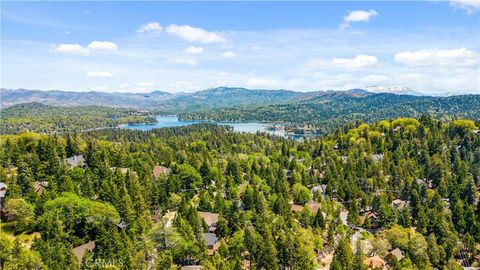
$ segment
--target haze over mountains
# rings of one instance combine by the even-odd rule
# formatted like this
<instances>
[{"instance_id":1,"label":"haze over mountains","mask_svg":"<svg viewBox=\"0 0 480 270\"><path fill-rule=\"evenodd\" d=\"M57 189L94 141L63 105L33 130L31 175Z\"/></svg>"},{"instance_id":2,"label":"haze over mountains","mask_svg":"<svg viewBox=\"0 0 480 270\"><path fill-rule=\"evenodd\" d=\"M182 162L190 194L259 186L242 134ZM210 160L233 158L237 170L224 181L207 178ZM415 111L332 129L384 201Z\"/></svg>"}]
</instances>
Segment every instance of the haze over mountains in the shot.
<instances>
[{"instance_id":1,"label":"haze over mountains","mask_svg":"<svg viewBox=\"0 0 480 270\"><path fill-rule=\"evenodd\" d=\"M365 89L354 89L346 91L329 91L299 92L287 90L266 90L226 87L220 87L189 93L172 93L160 91L155 91L148 93L121 93L117 92L111 93L93 91L85 92L76 92L57 90L46 91L21 89L14 90L10 89L1 89L1 104L4 108L17 104L33 102L37 102L48 105L67 106L85 106L94 105L110 107L116 107L150 109L154 109L168 111L177 111L186 109L190 110L262 104L294 102L300 100L306 100L323 95L327 93L341 93L361 95L369 95L379 93L391 93L399 95L410 95L419 96L423 95L407 87L395 86L391 87L379 86L372 86Z\"/></svg>"}]
</instances>

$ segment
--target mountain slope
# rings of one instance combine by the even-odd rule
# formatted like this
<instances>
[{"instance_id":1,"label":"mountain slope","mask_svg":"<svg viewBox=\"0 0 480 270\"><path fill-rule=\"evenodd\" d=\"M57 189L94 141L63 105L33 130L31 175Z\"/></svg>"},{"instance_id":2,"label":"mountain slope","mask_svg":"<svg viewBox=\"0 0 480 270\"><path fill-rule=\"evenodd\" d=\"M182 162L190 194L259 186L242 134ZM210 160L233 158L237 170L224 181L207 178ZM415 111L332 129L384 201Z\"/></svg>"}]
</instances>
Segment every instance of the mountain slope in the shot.
<instances>
[{"instance_id":1,"label":"mountain slope","mask_svg":"<svg viewBox=\"0 0 480 270\"><path fill-rule=\"evenodd\" d=\"M418 117L424 114L430 114L439 118L451 118L455 117L480 118L480 95L470 95L447 97L434 97L399 95L382 93L376 94L358 91L328 92L306 99L284 104L274 104L255 106L247 106L232 108L224 108L199 112L185 113L180 115L181 119L190 120L247 121L279 122L301 124L312 124L322 127L329 127L338 126L343 123L361 120L372 122L384 119L402 117Z\"/></svg>"}]
</instances>

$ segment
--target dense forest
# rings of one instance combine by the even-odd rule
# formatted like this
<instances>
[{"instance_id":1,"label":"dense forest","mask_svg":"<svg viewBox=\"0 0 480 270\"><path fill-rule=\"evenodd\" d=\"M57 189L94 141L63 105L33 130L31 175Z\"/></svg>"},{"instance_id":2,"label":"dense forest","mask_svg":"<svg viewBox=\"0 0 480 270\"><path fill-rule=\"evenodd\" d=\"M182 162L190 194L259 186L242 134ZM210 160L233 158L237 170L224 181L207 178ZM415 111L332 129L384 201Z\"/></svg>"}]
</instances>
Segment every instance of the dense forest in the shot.
<instances>
[{"instance_id":1,"label":"dense forest","mask_svg":"<svg viewBox=\"0 0 480 270\"><path fill-rule=\"evenodd\" d=\"M479 185L480 177L480 120L437 121L430 116L346 125L320 137L298 142L265 134L234 133L228 127L209 124L160 129L144 132L120 129L93 130L81 133L42 134L29 132L1 136L0 165L1 216L0 257L3 269L181 269L200 269L277 269L363 269L388 267L392 269L459 269L463 266L479 267L480 219ZM439 106L441 110L471 113L473 109L463 109L479 101L476 96L451 105ZM369 108L381 117L391 117L377 99L377 107ZM46 120L35 120L38 125L53 126ZM405 104L394 109L399 112L409 107Z\"/></svg>"},{"instance_id":2,"label":"dense forest","mask_svg":"<svg viewBox=\"0 0 480 270\"><path fill-rule=\"evenodd\" d=\"M111 108L96 106L83 106L73 107L53 106L36 103L24 103L0 110L0 134L15 134L23 130L45 133L52 132L72 132L103 127L114 127L122 124L133 123L152 123L156 121L152 114L148 112L131 109L125 109Z\"/></svg>"},{"instance_id":3,"label":"dense forest","mask_svg":"<svg viewBox=\"0 0 480 270\"><path fill-rule=\"evenodd\" d=\"M470 95L446 97L436 97L369 93L362 90L353 90L344 92L326 92L308 97L302 97L295 101L291 101L281 104L274 104L228 107L196 112L185 112L179 115L182 120L203 120L251 122L255 121L292 124L297 126L307 124L315 126L320 132L331 131L340 125L344 125L350 122L361 120L372 123L386 119L394 119L398 117L420 117L424 114L429 114L438 118L448 120L459 117L474 118L480 117L480 95Z\"/></svg>"}]
</instances>

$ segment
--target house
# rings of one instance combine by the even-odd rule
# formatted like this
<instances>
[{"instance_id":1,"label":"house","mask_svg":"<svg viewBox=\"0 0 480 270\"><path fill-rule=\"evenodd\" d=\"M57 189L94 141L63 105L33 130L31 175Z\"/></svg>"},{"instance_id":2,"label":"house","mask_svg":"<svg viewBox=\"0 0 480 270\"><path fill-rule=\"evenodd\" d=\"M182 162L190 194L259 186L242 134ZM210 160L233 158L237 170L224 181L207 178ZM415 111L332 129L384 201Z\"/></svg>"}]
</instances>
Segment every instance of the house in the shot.
<instances>
[{"instance_id":1,"label":"house","mask_svg":"<svg viewBox=\"0 0 480 270\"><path fill-rule=\"evenodd\" d=\"M45 190L46 187L48 187L48 181L44 181L40 182L41 181L35 181L34 184L34 191L40 196L42 195Z\"/></svg>"},{"instance_id":2,"label":"house","mask_svg":"<svg viewBox=\"0 0 480 270\"><path fill-rule=\"evenodd\" d=\"M213 255L219 247L220 245L220 243L218 239L214 233L205 233L203 234L206 244L207 244L208 254L209 255Z\"/></svg>"},{"instance_id":3,"label":"house","mask_svg":"<svg viewBox=\"0 0 480 270\"><path fill-rule=\"evenodd\" d=\"M84 256L86 251L92 252L95 247L95 241L89 241L89 242L83 245L76 247L72 249L73 254L76 256L79 262L82 262L83 256Z\"/></svg>"},{"instance_id":4,"label":"house","mask_svg":"<svg viewBox=\"0 0 480 270\"><path fill-rule=\"evenodd\" d=\"M404 254L403 253L399 248L395 248L395 249L390 251L390 252L386 254L385 258L389 260L393 259L395 257L398 262L399 262L404 258Z\"/></svg>"},{"instance_id":5,"label":"house","mask_svg":"<svg viewBox=\"0 0 480 270\"><path fill-rule=\"evenodd\" d=\"M312 196L317 192L321 194L322 194L323 197L327 196L326 195L327 185L323 184L321 185L316 185L312 187L310 191L311 191Z\"/></svg>"},{"instance_id":6,"label":"house","mask_svg":"<svg viewBox=\"0 0 480 270\"><path fill-rule=\"evenodd\" d=\"M76 155L63 160L70 166L71 170L72 169L78 166L85 168L87 165L83 156L84 155Z\"/></svg>"},{"instance_id":7,"label":"house","mask_svg":"<svg viewBox=\"0 0 480 270\"><path fill-rule=\"evenodd\" d=\"M2 211L3 203L4 199L6 196L7 185L3 182L0 182L0 212Z\"/></svg>"},{"instance_id":8,"label":"house","mask_svg":"<svg viewBox=\"0 0 480 270\"><path fill-rule=\"evenodd\" d=\"M375 269L377 268L382 269L385 265L385 261L378 256L372 256L374 257L365 258L364 260L364 264L371 269Z\"/></svg>"},{"instance_id":9,"label":"house","mask_svg":"<svg viewBox=\"0 0 480 270\"><path fill-rule=\"evenodd\" d=\"M423 179L419 179L419 178L415 180L417 184L417 185L421 186L424 185L429 188L432 188L433 187L432 182L431 180Z\"/></svg>"},{"instance_id":10,"label":"house","mask_svg":"<svg viewBox=\"0 0 480 270\"><path fill-rule=\"evenodd\" d=\"M173 225L173 221L177 213L176 211L170 211L172 212L167 212L162 218L165 222L165 228L168 228L172 226Z\"/></svg>"},{"instance_id":11,"label":"house","mask_svg":"<svg viewBox=\"0 0 480 270\"><path fill-rule=\"evenodd\" d=\"M183 266L182 265L181 270L199 270L203 269L203 266L199 265L189 265L185 266Z\"/></svg>"},{"instance_id":12,"label":"house","mask_svg":"<svg viewBox=\"0 0 480 270\"><path fill-rule=\"evenodd\" d=\"M309 208L312 213L312 214L316 214L321 207L321 204L316 202L308 202L310 203L306 203L303 207L302 205L293 204L291 207L291 211L298 213L302 211L304 208L305 207Z\"/></svg>"},{"instance_id":13,"label":"house","mask_svg":"<svg viewBox=\"0 0 480 270\"><path fill-rule=\"evenodd\" d=\"M382 160L383 158L383 154L374 154L373 153L372 158L375 162L378 162Z\"/></svg>"},{"instance_id":14,"label":"house","mask_svg":"<svg viewBox=\"0 0 480 270\"><path fill-rule=\"evenodd\" d=\"M376 215L373 211L368 211L360 215L360 222L363 226L368 219L373 224L377 223L378 219Z\"/></svg>"},{"instance_id":15,"label":"house","mask_svg":"<svg viewBox=\"0 0 480 270\"><path fill-rule=\"evenodd\" d=\"M217 227L218 220L218 216L220 215L214 213L208 212L198 212L199 216L203 218L206 223L208 227L208 231L211 232L215 232Z\"/></svg>"},{"instance_id":16,"label":"house","mask_svg":"<svg viewBox=\"0 0 480 270\"><path fill-rule=\"evenodd\" d=\"M392 201L392 206L398 210L402 210L406 206L408 205L408 201L405 201L400 199L396 199Z\"/></svg>"},{"instance_id":17,"label":"house","mask_svg":"<svg viewBox=\"0 0 480 270\"><path fill-rule=\"evenodd\" d=\"M159 175L168 174L170 171L170 169L163 166L157 165L154 168L152 173L155 180L156 180L161 176Z\"/></svg>"}]
</instances>

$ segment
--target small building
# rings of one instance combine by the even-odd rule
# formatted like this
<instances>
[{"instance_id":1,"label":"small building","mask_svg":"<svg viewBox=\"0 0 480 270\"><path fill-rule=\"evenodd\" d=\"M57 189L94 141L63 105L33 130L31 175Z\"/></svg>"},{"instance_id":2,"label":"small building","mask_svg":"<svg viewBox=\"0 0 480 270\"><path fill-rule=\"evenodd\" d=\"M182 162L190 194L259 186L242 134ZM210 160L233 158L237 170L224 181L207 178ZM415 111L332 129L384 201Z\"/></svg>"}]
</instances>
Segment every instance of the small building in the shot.
<instances>
[{"instance_id":1,"label":"small building","mask_svg":"<svg viewBox=\"0 0 480 270\"><path fill-rule=\"evenodd\" d=\"M372 158L375 162L379 162L382 161L383 157L383 154L374 154L373 153Z\"/></svg>"},{"instance_id":2,"label":"small building","mask_svg":"<svg viewBox=\"0 0 480 270\"><path fill-rule=\"evenodd\" d=\"M404 208L408 205L408 201L405 201L400 199L396 199L392 201L392 206L398 210L402 210Z\"/></svg>"},{"instance_id":3,"label":"small building","mask_svg":"<svg viewBox=\"0 0 480 270\"><path fill-rule=\"evenodd\" d=\"M0 182L0 215L3 209L3 202L6 196L7 185L3 182Z\"/></svg>"},{"instance_id":4,"label":"small building","mask_svg":"<svg viewBox=\"0 0 480 270\"><path fill-rule=\"evenodd\" d=\"M80 167L85 168L87 165L85 160L83 156L84 155L77 155L68 158L64 160L70 167L72 169L76 167Z\"/></svg>"},{"instance_id":5,"label":"small building","mask_svg":"<svg viewBox=\"0 0 480 270\"><path fill-rule=\"evenodd\" d=\"M394 258L399 262L404 258L404 254L403 253L399 248L395 248L395 249L390 251L390 252L386 254L385 258L389 260L393 259Z\"/></svg>"},{"instance_id":6,"label":"small building","mask_svg":"<svg viewBox=\"0 0 480 270\"><path fill-rule=\"evenodd\" d=\"M310 191L311 191L312 197L315 193L316 192L322 194L322 197L326 197L327 185L323 184L321 185L316 185L312 187Z\"/></svg>"},{"instance_id":7,"label":"small building","mask_svg":"<svg viewBox=\"0 0 480 270\"><path fill-rule=\"evenodd\" d=\"M368 211L360 215L360 222L362 225L366 223L368 219L371 223L372 224L376 224L378 221L378 219L376 215L373 211Z\"/></svg>"},{"instance_id":8,"label":"small building","mask_svg":"<svg viewBox=\"0 0 480 270\"><path fill-rule=\"evenodd\" d=\"M48 187L48 181L44 181L40 182L41 181L35 181L34 184L34 191L35 191L37 195L41 196L44 192L46 187Z\"/></svg>"},{"instance_id":9,"label":"small building","mask_svg":"<svg viewBox=\"0 0 480 270\"><path fill-rule=\"evenodd\" d=\"M433 186L433 185L431 180L423 179L418 178L418 179L415 180L417 184L417 185L421 186L423 185L429 188L432 188Z\"/></svg>"},{"instance_id":10,"label":"small building","mask_svg":"<svg viewBox=\"0 0 480 270\"><path fill-rule=\"evenodd\" d=\"M183 266L182 265L181 270L199 270L203 269L203 266L199 265L189 265L185 266Z\"/></svg>"},{"instance_id":11,"label":"small building","mask_svg":"<svg viewBox=\"0 0 480 270\"><path fill-rule=\"evenodd\" d=\"M220 244L219 240L214 233L205 233L203 234L206 244L207 244L208 254L208 255L212 255L215 254L216 250L219 248Z\"/></svg>"},{"instance_id":12,"label":"small building","mask_svg":"<svg viewBox=\"0 0 480 270\"><path fill-rule=\"evenodd\" d=\"M173 221L176 216L177 212L175 211L169 211L171 212L167 212L162 218L162 219L165 223L165 228L168 228L172 226L173 225Z\"/></svg>"},{"instance_id":13,"label":"small building","mask_svg":"<svg viewBox=\"0 0 480 270\"><path fill-rule=\"evenodd\" d=\"M371 269L378 269L376 268L382 269L385 265L385 261L378 256L372 256L374 257L365 258L364 260L364 264Z\"/></svg>"},{"instance_id":14,"label":"small building","mask_svg":"<svg viewBox=\"0 0 480 270\"><path fill-rule=\"evenodd\" d=\"M157 165L156 165L153 170L152 173L153 176L156 181L161 175L170 173L171 170L168 168L163 166Z\"/></svg>"},{"instance_id":15,"label":"small building","mask_svg":"<svg viewBox=\"0 0 480 270\"><path fill-rule=\"evenodd\" d=\"M81 263L86 251L92 252L95 247L95 241L89 241L89 242L80 246L78 246L72 249L73 254L74 254L80 263Z\"/></svg>"},{"instance_id":16,"label":"small building","mask_svg":"<svg viewBox=\"0 0 480 270\"><path fill-rule=\"evenodd\" d=\"M219 214L208 212L198 212L199 216L203 218L208 227L208 231L211 232L215 232L217 228L217 226Z\"/></svg>"}]
</instances>

